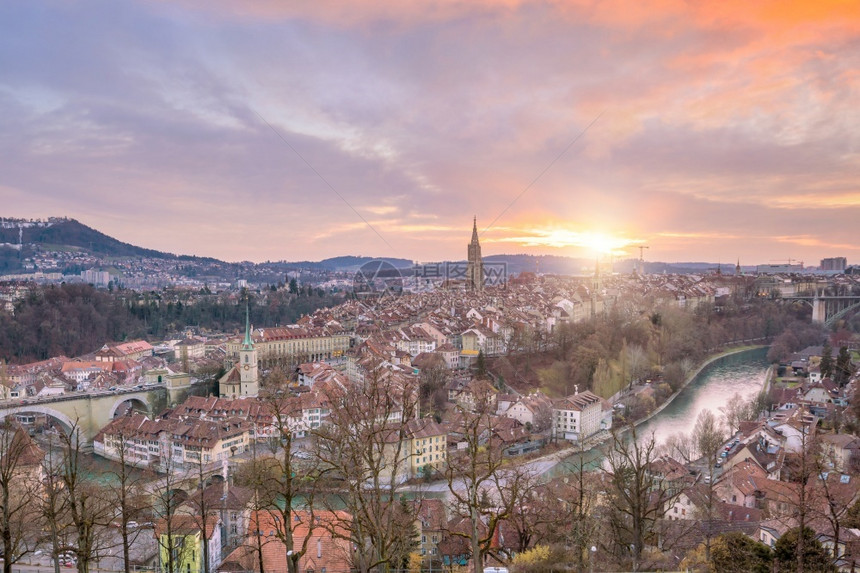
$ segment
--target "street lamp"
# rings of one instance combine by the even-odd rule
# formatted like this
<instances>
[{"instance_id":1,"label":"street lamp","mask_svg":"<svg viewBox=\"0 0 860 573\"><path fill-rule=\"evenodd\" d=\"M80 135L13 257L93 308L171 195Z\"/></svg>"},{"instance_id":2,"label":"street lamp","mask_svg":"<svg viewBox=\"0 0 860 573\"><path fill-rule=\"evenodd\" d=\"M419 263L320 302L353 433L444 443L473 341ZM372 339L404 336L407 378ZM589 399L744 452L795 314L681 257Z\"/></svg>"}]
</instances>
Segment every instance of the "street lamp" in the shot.
<instances>
[{"instance_id":1,"label":"street lamp","mask_svg":"<svg viewBox=\"0 0 860 573\"><path fill-rule=\"evenodd\" d=\"M597 550L596 546L592 545L590 549L591 553L589 560L590 572L593 573L594 569L594 558Z\"/></svg>"}]
</instances>

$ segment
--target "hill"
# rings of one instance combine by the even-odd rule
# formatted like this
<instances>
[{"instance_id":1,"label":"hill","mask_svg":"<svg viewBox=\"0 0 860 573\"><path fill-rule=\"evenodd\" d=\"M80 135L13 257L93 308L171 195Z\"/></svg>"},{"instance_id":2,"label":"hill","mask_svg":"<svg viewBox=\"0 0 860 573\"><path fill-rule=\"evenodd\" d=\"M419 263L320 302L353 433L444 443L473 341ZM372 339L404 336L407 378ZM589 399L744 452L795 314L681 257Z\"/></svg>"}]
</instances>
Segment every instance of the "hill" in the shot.
<instances>
[{"instance_id":1,"label":"hill","mask_svg":"<svg viewBox=\"0 0 860 573\"><path fill-rule=\"evenodd\" d=\"M115 239L81 223L75 219L53 218L45 222L11 221L7 219L0 229L0 243L48 246L67 248L76 247L97 254L107 256L163 258L176 258L176 255L139 247Z\"/></svg>"},{"instance_id":2,"label":"hill","mask_svg":"<svg viewBox=\"0 0 860 573\"><path fill-rule=\"evenodd\" d=\"M227 263L213 258L174 254L140 247L120 241L71 218L52 218L45 220L35 220L0 218L0 274L26 271L23 262L37 251L83 251L99 257L135 257L200 262L211 268L205 271L188 267L189 275L202 273L217 276L235 277L240 274L237 264L243 266L242 274L253 274L254 267L257 271L270 271L280 274L286 271L299 269L321 271L355 272L368 262L383 260L403 272L413 268L413 261L401 258L347 255L328 258L320 261L283 261L258 264L248 263ZM591 274L594 260L554 255L504 254L484 256L484 262L491 264L506 264L507 276L513 276L522 272L534 272L567 275ZM646 270L649 274L664 273L690 274L712 271L718 265L702 262L670 263L646 261ZM616 260L613 266L614 273L632 273L634 259ZM724 271L733 272L733 268L725 264ZM446 262L466 262L461 259Z\"/></svg>"},{"instance_id":3,"label":"hill","mask_svg":"<svg viewBox=\"0 0 860 573\"><path fill-rule=\"evenodd\" d=\"M339 270L344 271L357 270L363 265L372 261L384 261L399 269L407 269L412 267L413 263L411 260L387 257L372 257L348 255L329 258L316 262L296 263L310 265L321 269L330 270Z\"/></svg>"}]
</instances>

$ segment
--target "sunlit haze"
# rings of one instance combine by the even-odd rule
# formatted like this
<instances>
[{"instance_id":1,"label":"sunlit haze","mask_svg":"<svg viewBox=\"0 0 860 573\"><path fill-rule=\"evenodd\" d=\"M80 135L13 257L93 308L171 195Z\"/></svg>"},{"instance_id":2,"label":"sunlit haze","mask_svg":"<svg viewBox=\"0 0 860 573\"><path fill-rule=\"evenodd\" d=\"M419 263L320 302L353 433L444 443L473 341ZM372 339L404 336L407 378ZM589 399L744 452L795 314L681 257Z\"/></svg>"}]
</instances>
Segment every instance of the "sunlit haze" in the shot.
<instances>
[{"instance_id":1,"label":"sunlit haze","mask_svg":"<svg viewBox=\"0 0 860 573\"><path fill-rule=\"evenodd\" d=\"M234 260L313 260L348 254L431 260L464 258L476 215L484 255L517 253L638 258L641 245L648 260L760 263L841 256L860 263L856 225L860 212L860 3L843 1L789 2L568 1L294 2L221 0L38 2L16 0L0 3L0 217L69 216L126 242L154 249Z\"/></svg>"}]
</instances>

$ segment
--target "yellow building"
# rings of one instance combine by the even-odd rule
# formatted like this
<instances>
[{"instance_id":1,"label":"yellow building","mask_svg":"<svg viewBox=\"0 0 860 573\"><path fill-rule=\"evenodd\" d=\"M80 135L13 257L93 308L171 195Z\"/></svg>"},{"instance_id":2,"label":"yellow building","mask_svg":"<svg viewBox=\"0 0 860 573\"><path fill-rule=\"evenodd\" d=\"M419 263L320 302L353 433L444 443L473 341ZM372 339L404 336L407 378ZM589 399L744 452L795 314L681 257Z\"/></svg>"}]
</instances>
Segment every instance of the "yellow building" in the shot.
<instances>
[{"instance_id":1,"label":"yellow building","mask_svg":"<svg viewBox=\"0 0 860 573\"><path fill-rule=\"evenodd\" d=\"M220 519L217 515L206 516L205 535L201 527L202 521L200 517L183 514L172 515L169 525L167 519L161 519L155 525L155 533L159 548L159 558L162 571L166 573L215 573L222 562L221 546ZM204 571L203 543L208 545L209 571Z\"/></svg>"},{"instance_id":2,"label":"yellow building","mask_svg":"<svg viewBox=\"0 0 860 573\"><path fill-rule=\"evenodd\" d=\"M290 326L256 329L252 331L251 336L260 364L271 365L281 362L286 362L290 365L319 361L335 361L343 356L350 347L351 340L348 334L330 332L323 328ZM231 365L238 361L244 341L237 339L226 342L227 361Z\"/></svg>"},{"instance_id":3,"label":"yellow building","mask_svg":"<svg viewBox=\"0 0 860 573\"><path fill-rule=\"evenodd\" d=\"M406 425L408 443L406 445L406 450L409 454L409 471L412 476L417 476L426 471L443 471L447 458L447 432L442 425L428 418L417 420L410 420Z\"/></svg>"}]
</instances>

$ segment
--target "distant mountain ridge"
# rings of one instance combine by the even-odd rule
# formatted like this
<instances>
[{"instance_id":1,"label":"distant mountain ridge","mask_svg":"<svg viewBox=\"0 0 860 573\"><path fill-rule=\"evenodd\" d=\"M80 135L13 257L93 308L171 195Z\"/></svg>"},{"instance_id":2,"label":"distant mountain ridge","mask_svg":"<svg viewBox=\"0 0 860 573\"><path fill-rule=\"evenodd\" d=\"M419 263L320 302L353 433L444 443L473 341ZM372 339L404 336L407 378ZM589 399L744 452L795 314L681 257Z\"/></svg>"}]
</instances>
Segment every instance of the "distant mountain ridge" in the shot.
<instances>
[{"instance_id":1,"label":"distant mountain ridge","mask_svg":"<svg viewBox=\"0 0 860 573\"><path fill-rule=\"evenodd\" d=\"M55 246L67 248L71 247L85 250L93 254L116 257L139 257L188 260L216 260L211 258L181 255L140 247L117 240L72 218L51 218L45 221L37 221L2 218L0 222L0 244L15 245L39 245L45 247Z\"/></svg>"},{"instance_id":2,"label":"distant mountain ridge","mask_svg":"<svg viewBox=\"0 0 860 573\"><path fill-rule=\"evenodd\" d=\"M108 256L164 258L176 258L176 255L139 247L122 242L70 218L53 218L46 221L30 222L22 219L16 226L16 220L3 219L3 224L0 228L0 243L20 244L54 245L64 247L77 247L93 253Z\"/></svg>"},{"instance_id":3,"label":"distant mountain ridge","mask_svg":"<svg viewBox=\"0 0 860 573\"><path fill-rule=\"evenodd\" d=\"M21 271L21 260L32 255L34 246L47 250L75 249L106 257L135 257L207 262L227 265L232 264L209 257L200 257L189 255L179 255L141 247L120 241L71 218L56 217L43 220L0 218L0 273ZM503 254L485 256L483 260L490 264L506 264L508 277L525 272L573 275L579 275L593 272L594 260L555 255ZM356 271L371 261L385 261L403 272L414 267L415 261L392 257L375 257L356 255L343 255L316 261L307 261L268 263L282 269L304 269L328 271ZM699 262L675 263L645 262L647 273L702 273L716 269L718 264ZM614 272L627 273L632 272L634 259L617 260L613 266ZM728 275L734 271L734 265L723 265L723 269ZM460 263L466 261L459 260L437 261L431 264L449 262Z\"/></svg>"}]
</instances>

